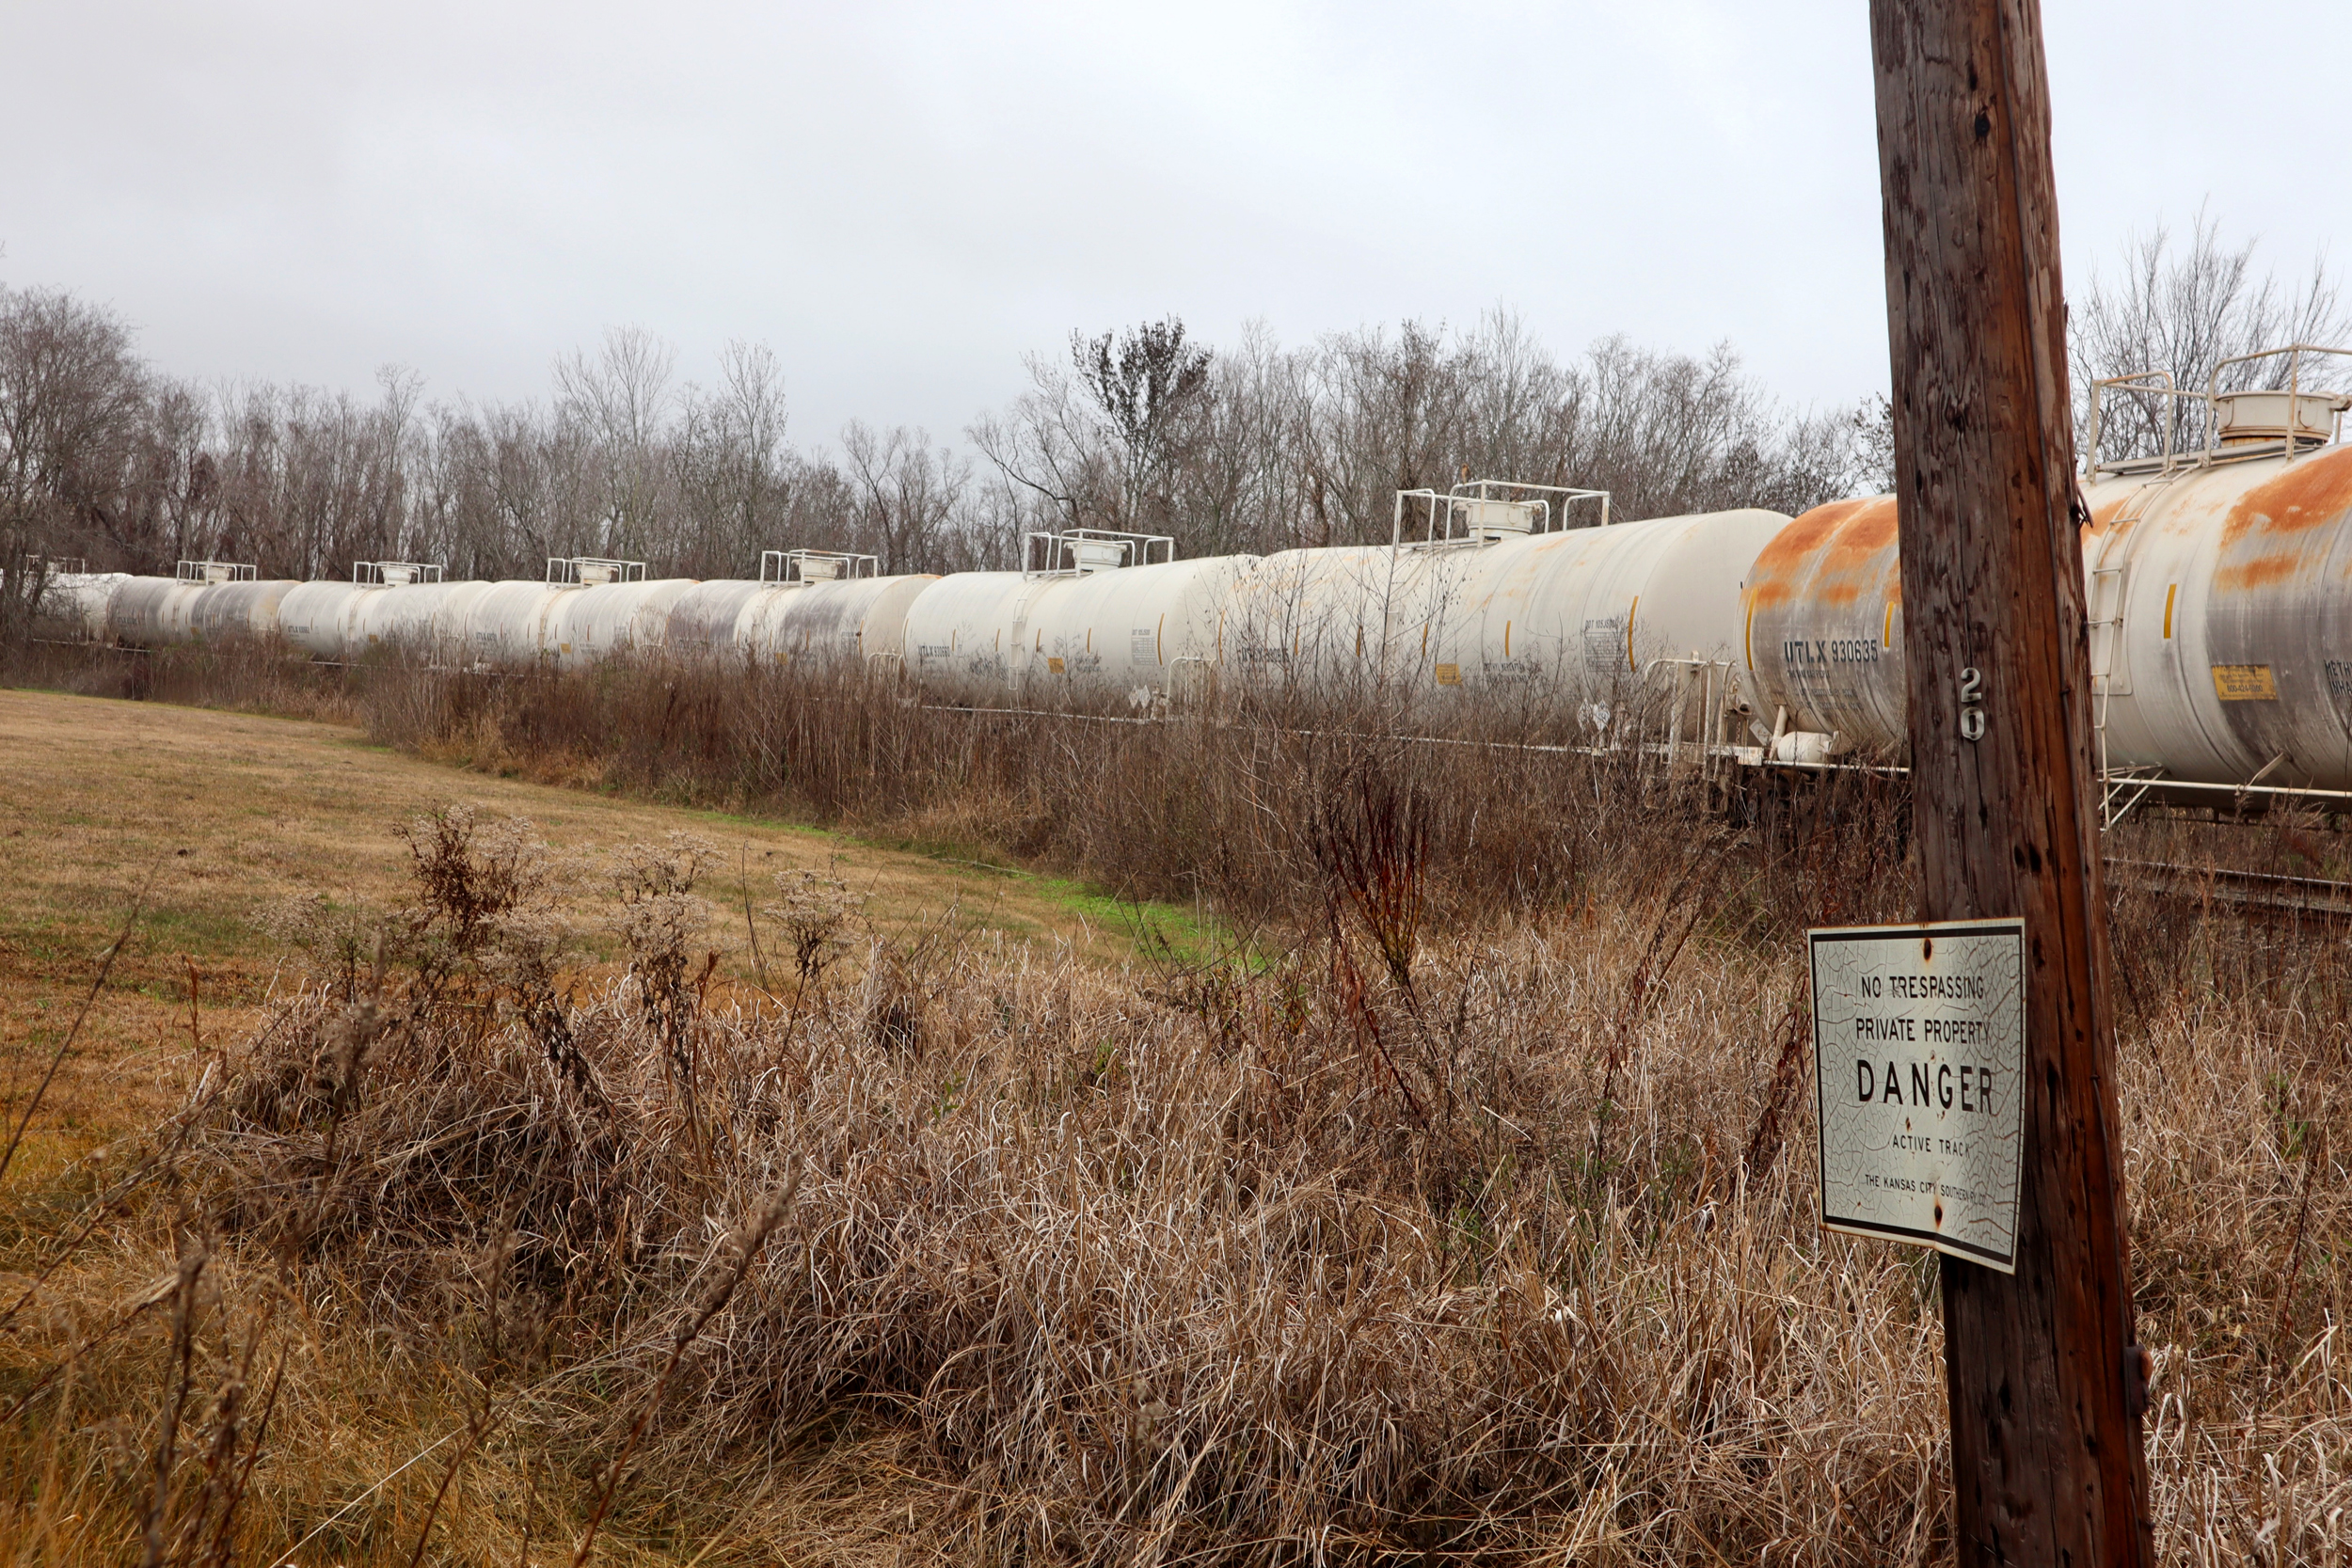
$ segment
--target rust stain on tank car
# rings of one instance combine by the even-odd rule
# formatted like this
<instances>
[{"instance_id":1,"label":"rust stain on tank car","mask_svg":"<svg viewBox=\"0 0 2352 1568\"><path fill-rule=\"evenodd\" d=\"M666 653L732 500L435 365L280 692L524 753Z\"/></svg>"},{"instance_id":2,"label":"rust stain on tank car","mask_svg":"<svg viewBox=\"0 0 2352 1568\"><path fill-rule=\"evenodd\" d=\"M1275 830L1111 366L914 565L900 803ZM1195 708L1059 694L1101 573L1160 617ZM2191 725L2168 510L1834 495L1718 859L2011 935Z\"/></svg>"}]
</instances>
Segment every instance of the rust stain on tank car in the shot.
<instances>
[{"instance_id":1,"label":"rust stain on tank car","mask_svg":"<svg viewBox=\"0 0 2352 1568\"><path fill-rule=\"evenodd\" d=\"M1760 554L1752 573L1751 603L1755 609L1767 609L1791 602L1802 589L1818 602L1849 606L1887 574L1882 557L1897 541L1897 506L1891 495L1828 503L1804 513L1781 531ZM1900 596L1898 581L1893 596Z\"/></svg>"},{"instance_id":2,"label":"rust stain on tank car","mask_svg":"<svg viewBox=\"0 0 2352 1568\"><path fill-rule=\"evenodd\" d=\"M2293 535L2318 528L2352 510L2352 446L2297 460L2265 482L2247 491L2235 501L2224 525L2223 545L2225 550L2249 534Z\"/></svg>"},{"instance_id":3,"label":"rust stain on tank car","mask_svg":"<svg viewBox=\"0 0 2352 1568\"><path fill-rule=\"evenodd\" d=\"M2270 554L2219 567L2215 574L2215 587L2220 590L2252 590L2290 580L2303 574L2306 562L2300 555L2289 552Z\"/></svg>"},{"instance_id":4,"label":"rust stain on tank car","mask_svg":"<svg viewBox=\"0 0 2352 1568\"><path fill-rule=\"evenodd\" d=\"M2135 492L2126 490L2092 509L2090 522L2082 530L2086 535L2103 531L2111 524L2128 502Z\"/></svg>"},{"instance_id":5,"label":"rust stain on tank car","mask_svg":"<svg viewBox=\"0 0 2352 1568\"><path fill-rule=\"evenodd\" d=\"M1893 553L1898 538L1898 509L1892 497L1872 498L1840 521L1816 561L1813 594L1819 602L1828 606L1851 606L1874 590L1883 598L1888 583L1899 581Z\"/></svg>"},{"instance_id":6,"label":"rust stain on tank car","mask_svg":"<svg viewBox=\"0 0 2352 1568\"><path fill-rule=\"evenodd\" d=\"M2224 521L2214 587L2223 593L2252 591L2302 578L2316 578L2323 570L2329 546L2329 536L2320 531L2352 512L2352 448L2295 462L2236 499Z\"/></svg>"}]
</instances>

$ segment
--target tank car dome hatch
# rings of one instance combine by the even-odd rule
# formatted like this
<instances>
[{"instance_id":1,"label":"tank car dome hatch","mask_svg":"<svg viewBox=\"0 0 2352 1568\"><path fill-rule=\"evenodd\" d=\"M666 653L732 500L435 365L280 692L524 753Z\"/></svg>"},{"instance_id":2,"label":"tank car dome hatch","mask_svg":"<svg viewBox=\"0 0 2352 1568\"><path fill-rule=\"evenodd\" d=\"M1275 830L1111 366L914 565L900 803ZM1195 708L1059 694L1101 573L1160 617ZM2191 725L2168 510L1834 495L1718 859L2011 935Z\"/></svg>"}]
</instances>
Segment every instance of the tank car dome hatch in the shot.
<instances>
[{"instance_id":1,"label":"tank car dome hatch","mask_svg":"<svg viewBox=\"0 0 2352 1568\"><path fill-rule=\"evenodd\" d=\"M578 555L578 557L548 557L546 582L558 585L598 586L612 584L644 582L646 578L646 562Z\"/></svg>"},{"instance_id":2,"label":"tank car dome hatch","mask_svg":"<svg viewBox=\"0 0 2352 1568\"><path fill-rule=\"evenodd\" d=\"M1024 536L1023 574L1046 577L1082 575L1173 562L1177 555L1173 537L1088 527L1074 527L1050 532L1030 532Z\"/></svg>"},{"instance_id":3,"label":"tank car dome hatch","mask_svg":"<svg viewBox=\"0 0 2352 1568\"><path fill-rule=\"evenodd\" d=\"M1594 526L1609 527L1612 496L1606 491L1502 480L1467 478L1443 494L1431 488L1401 489L1394 494L1391 547L1422 547L1486 545L1530 533L1557 531L1570 528L1569 512L1590 505L1597 514L1590 520ZM1409 537L1417 521L1422 537Z\"/></svg>"},{"instance_id":4,"label":"tank car dome hatch","mask_svg":"<svg viewBox=\"0 0 2352 1568\"><path fill-rule=\"evenodd\" d=\"M207 584L257 580L257 568L255 564L210 560L182 560L177 562L176 578L179 582Z\"/></svg>"},{"instance_id":5,"label":"tank car dome hatch","mask_svg":"<svg viewBox=\"0 0 2352 1568\"><path fill-rule=\"evenodd\" d=\"M2280 390L2249 390L2216 395L2213 400L2217 440L2227 449L2257 442L2280 443L2291 437L2300 446L2312 447L2330 441L2339 417L2352 406L2352 396Z\"/></svg>"},{"instance_id":6,"label":"tank car dome hatch","mask_svg":"<svg viewBox=\"0 0 2352 1568\"><path fill-rule=\"evenodd\" d=\"M439 584L447 579L442 563L388 560L384 561L355 561L351 581L359 585L402 586L420 584Z\"/></svg>"},{"instance_id":7,"label":"tank car dome hatch","mask_svg":"<svg viewBox=\"0 0 2352 1568\"><path fill-rule=\"evenodd\" d=\"M807 548L775 549L762 551L760 582L779 584L835 580L856 578L869 578L879 577L879 559L876 555Z\"/></svg>"},{"instance_id":8,"label":"tank car dome hatch","mask_svg":"<svg viewBox=\"0 0 2352 1568\"><path fill-rule=\"evenodd\" d=\"M2352 349L2298 343L2222 359L2212 370L2205 388L2179 388L2169 371L2147 371L2092 380L2082 456L2086 482L2122 474L2169 474L2180 468L2274 455L2296 456L2341 439L2344 415L2352 409L2352 394L2324 388L2316 383L2352 376ZM2267 387L2239 386L2224 391L2223 381L2268 380Z\"/></svg>"},{"instance_id":9,"label":"tank car dome hatch","mask_svg":"<svg viewBox=\"0 0 2352 1568\"><path fill-rule=\"evenodd\" d=\"M1455 512L1467 534L1471 538L1486 542L1496 541L1507 535L1522 535L1535 531L1542 515L1540 502L1501 499L1471 499L1455 503Z\"/></svg>"}]
</instances>

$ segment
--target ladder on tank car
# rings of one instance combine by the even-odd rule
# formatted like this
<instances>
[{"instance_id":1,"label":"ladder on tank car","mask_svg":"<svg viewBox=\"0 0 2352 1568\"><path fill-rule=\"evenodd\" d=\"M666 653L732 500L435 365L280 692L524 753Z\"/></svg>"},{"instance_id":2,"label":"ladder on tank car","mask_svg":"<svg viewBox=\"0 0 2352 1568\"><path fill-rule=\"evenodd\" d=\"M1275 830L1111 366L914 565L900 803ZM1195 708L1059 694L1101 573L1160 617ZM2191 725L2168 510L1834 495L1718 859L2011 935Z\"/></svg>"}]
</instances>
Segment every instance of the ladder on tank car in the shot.
<instances>
[{"instance_id":1,"label":"ladder on tank car","mask_svg":"<svg viewBox=\"0 0 2352 1568\"><path fill-rule=\"evenodd\" d=\"M2110 780L2135 781L2149 769L2132 768L2118 776L2110 767L2107 744L2107 724L2113 676L2122 647L2124 623L2124 577L2129 565L2130 546L2126 537L2174 476L2169 472L2142 483L2101 531L2099 552L2089 573L2090 600L2087 628L2090 644L2094 752L2102 792L2103 826L2111 826L2147 792L2145 783L2119 808L2115 805L2118 790ZM2124 560L2110 565L2108 559L2121 542Z\"/></svg>"}]
</instances>

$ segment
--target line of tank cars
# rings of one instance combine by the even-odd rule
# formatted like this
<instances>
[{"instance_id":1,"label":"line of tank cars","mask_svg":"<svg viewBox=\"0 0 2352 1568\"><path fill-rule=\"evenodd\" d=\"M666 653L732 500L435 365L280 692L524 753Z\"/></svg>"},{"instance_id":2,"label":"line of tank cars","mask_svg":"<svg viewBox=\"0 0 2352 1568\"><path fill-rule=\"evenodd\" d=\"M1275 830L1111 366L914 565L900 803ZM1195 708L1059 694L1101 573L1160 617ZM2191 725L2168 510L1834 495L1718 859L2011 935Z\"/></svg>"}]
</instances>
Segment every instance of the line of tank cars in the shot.
<instances>
[{"instance_id":1,"label":"line of tank cars","mask_svg":"<svg viewBox=\"0 0 2352 1568\"><path fill-rule=\"evenodd\" d=\"M49 613L74 635L135 645L274 634L323 659L356 660L390 648L479 667L578 666L630 651L752 660L882 660L944 701L1001 707L1121 696L1147 707L1216 689L1291 692L1313 700L1368 689L1438 705L1470 694L1561 705L1597 740L1661 734L1744 762L1805 765L1900 755L1906 731L1901 596L1893 497L1834 502L1794 518L1758 509L1609 523L1600 493L1475 481L1447 493L1403 492L1391 544L1180 560L1170 539L1084 530L1030 537L1024 570L882 578L863 556L771 551L758 580L645 579L635 562L554 561L546 581L440 581L431 567L366 562L349 582L252 581L249 568L190 562L177 578L59 577ZM2265 789L2352 790L2352 449L2333 440L2351 398L2301 391L2199 395L2212 426L2204 449L2090 467L2083 542L2097 746L2110 778Z\"/></svg>"}]
</instances>

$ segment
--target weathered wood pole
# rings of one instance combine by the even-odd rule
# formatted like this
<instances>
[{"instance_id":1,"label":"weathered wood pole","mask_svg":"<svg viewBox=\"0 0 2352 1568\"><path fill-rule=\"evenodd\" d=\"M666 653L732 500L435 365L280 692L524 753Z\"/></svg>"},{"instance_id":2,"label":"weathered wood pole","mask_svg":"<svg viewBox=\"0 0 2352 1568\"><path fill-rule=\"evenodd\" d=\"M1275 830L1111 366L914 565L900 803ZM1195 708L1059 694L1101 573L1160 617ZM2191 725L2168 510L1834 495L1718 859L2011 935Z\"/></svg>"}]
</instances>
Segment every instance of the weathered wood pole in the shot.
<instances>
[{"instance_id":1,"label":"weathered wood pole","mask_svg":"<svg viewBox=\"0 0 2352 1568\"><path fill-rule=\"evenodd\" d=\"M2047 87L2037 0L1871 0L1891 356L1915 821L1925 920L2024 916L2027 976L2023 1166L2015 1275L1946 1257L1941 1263L1959 1562L2102 1567L2150 1562L2152 1551L2121 1172L2105 897L2097 839L2084 604Z\"/></svg>"}]
</instances>

